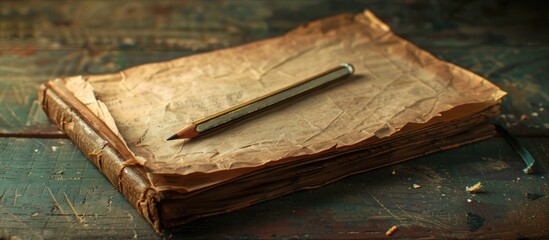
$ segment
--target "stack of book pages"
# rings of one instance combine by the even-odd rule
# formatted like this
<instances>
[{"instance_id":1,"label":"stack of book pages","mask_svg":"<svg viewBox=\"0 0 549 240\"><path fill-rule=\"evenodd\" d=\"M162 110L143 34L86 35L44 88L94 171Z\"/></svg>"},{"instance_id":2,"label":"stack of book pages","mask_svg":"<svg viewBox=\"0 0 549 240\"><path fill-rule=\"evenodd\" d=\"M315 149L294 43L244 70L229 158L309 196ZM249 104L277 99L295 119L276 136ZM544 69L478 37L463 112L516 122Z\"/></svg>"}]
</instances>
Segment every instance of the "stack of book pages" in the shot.
<instances>
[{"instance_id":1,"label":"stack of book pages","mask_svg":"<svg viewBox=\"0 0 549 240\"><path fill-rule=\"evenodd\" d=\"M358 14L344 14L315 21L299 27L282 36L231 48L130 68L114 74L69 77L51 80L43 85L40 92L42 104L50 119L64 131L90 160L157 230L174 227L199 218L231 211L300 190L319 187L347 176L396 163L491 137L496 133L490 122L499 112L499 104L505 93L486 79L453 64L440 60L395 34L368 10ZM330 69L342 63L352 63L355 68L355 76L338 84L269 110L232 126L195 139L165 141L168 137L192 122Z\"/></svg>"}]
</instances>

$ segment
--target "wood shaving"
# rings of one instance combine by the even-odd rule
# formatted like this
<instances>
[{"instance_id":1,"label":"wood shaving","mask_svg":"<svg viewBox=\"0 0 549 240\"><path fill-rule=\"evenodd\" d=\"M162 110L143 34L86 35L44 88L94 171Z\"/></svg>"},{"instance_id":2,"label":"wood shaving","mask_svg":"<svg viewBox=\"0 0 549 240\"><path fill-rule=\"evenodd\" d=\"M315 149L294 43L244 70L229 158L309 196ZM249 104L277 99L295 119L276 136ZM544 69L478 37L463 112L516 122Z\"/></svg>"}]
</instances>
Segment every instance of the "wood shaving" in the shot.
<instances>
[{"instance_id":1,"label":"wood shaving","mask_svg":"<svg viewBox=\"0 0 549 240\"><path fill-rule=\"evenodd\" d=\"M466 187L466 191L470 193L476 193L481 192L481 188L482 188L481 182L479 182L474 185L469 187L469 186Z\"/></svg>"},{"instance_id":2,"label":"wood shaving","mask_svg":"<svg viewBox=\"0 0 549 240\"><path fill-rule=\"evenodd\" d=\"M390 236L399 228L396 226L397 225L393 226L386 232L386 236Z\"/></svg>"}]
</instances>

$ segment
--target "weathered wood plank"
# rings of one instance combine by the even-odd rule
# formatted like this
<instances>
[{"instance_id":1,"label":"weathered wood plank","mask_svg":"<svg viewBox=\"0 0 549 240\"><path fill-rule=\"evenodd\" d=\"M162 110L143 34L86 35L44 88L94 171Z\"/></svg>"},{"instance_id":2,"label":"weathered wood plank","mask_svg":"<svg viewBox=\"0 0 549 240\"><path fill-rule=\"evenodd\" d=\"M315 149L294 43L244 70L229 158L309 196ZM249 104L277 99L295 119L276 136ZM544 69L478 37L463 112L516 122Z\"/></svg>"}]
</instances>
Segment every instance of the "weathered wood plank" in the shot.
<instances>
[{"instance_id":1,"label":"weathered wood plank","mask_svg":"<svg viewBox=\"0 0 549 240\"><path fill-rule=\"evenodd\" d=\"M464 46L494 44L517 45L521 46L546 45L549 34L544 30L547 19L542 13L546 4L542 2L521 1L502 4L498 1L469 2L413 1L399 0L397 4L380 0L358 1L245 1L222 1L210 2L196 1L174 2L153 2L142 0L130 2L93 0L76 2L56 1L1 2L2 30L0 40L19 45L29 45L45 49L76 48L87 46L124 48L133 47L149 49L208 49L239 44L252 40L281 34L301 23L344 12L357 12L368 7L393 27L396 32L425 46Z\"/></svg>"},{"instance_id":2,"label":"weathered wood plank","mask_svg":"<svg viewBox=\"0 0 549 240\"><path fill-rule=\"evenodd\" d=\"M116 238L131 238L136 235L144 237L156 237L154 232L131 205L112 186L92 164L87 161L77 148L67 139L34 139L0 138L0 235L7 236L14 235L25 239L32 238L97 238L107 236L116 236Z\"/></svg>"},{"instance_id":3,"label":"weathered wood plank","mask_svg":"<svg viewBox=\"0 0 549 240\"><path fill-rule=\"evenodd\" d=\"M400 226L395 237L459 237L490 236L507 238L548 236L549 214L549 176L546 171L532 175L524 175L521 170L524 165L502 138L493 139L425 157L406 163L350 177L319 189L299 192L228 214L212 217L187 224L176 232L166 232L173 237L220 238L349 238L382 237L387 229L394 225ZM85 158L69 140L0 138L0 236L40 237L49 238L109 238L120 239L137 237L148 238L156 237L153 231L137 212ZM542 138L524 139L520 139L544 168L549 167L549 140ZM482 181L485 192L477 194L466 193L465 187ZM421 188L413 188L415 183Z\"/></svg>"},{"instance_id":4,"label":"weathered wood plank","mask_svg":"<svg viewBox=\"0 0 549 240\"><path fill-rule=\"evenodd\" d=\"M435 48L430 51L440 57L470 70L490 80L508 93L502 104L502 114L498 120L516 136L532 136L536 137L549 136L549 90L549 45L545 47L526 48L522 47L492 47L488 46L468 48Z\"/></svg>"}]
</instances>

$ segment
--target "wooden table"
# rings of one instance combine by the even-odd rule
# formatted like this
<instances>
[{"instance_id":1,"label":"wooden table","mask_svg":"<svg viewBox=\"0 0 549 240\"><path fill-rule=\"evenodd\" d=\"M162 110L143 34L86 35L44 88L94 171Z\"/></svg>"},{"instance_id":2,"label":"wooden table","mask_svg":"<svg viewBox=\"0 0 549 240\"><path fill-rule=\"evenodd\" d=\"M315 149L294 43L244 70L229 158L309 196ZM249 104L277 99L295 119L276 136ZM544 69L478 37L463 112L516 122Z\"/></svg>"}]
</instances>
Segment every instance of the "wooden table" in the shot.
<instances>
[{"instance_id":1,"label":"wooden table","mask_svg":"<svg viewBox=\"0 0 549 240\"><path fill-rule=\"evenodd\" d=\"M391 237L467 238L480 236L506 238L549 237L549 176L545 170L549 163L549 41L547 6L543 1L457 1L451 2L417 1L287 1L273 2L255 1L161 2L144 0L128 2L92 0L84 1L51 1L0 1L0 237L41 238L154 238L159 237L124 198L56 127L50 124L37 101L38 85L49 79L62 76L113 72L143 63L160 61L241 44L282 34L304 22L344 12L359 12L365 8L371 9L398 34L443 59L453 62L489 79L509 93L503 104L503 113L499 119L537 159L538 172L526 176L521 170L525 165L503 138L499 137L348 178L319 189L303 191L234 212L193 222L175 231L167 231L164 237L187 238L330 238L348 238L385 237L385 233L393 224L399 228ZM482 181L485 193L467 194L465 187Z\"/></svg>"}]
</instances>

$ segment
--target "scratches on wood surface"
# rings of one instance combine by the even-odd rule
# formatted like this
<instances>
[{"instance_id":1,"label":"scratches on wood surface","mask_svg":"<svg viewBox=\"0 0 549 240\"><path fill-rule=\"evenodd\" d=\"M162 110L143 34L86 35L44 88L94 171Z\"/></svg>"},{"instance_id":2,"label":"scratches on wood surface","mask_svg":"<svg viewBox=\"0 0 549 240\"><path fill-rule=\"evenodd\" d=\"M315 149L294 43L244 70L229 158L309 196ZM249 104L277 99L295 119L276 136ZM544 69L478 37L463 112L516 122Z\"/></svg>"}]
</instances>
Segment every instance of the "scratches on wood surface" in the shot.
<instances>
[{"instance_id":1,"label":"scratches on wood surface","mask_svg":"<svg viewBox=\"0 0 549 240\"><path fill-rule=\"evenodd\" d=\"M11 217L15 222L19 223L24 230L30 232L33 236L33 238L42 239L43 239L43 237L37 233L34 229L21 220L15 215L12 212L0 205L0 209L2 209L2 215L7 215ZM1 223L4 221L2 220L0 223Z\"/></svg>"},{"instance_id":2,"label":"scratches on wood surface","mask_svg":"<svg viewBox=\"0 0 549 240\"><path fill-rule=\"evenodd\" d=\"M34 124L37 120L37 115L38 115L41 110L42 112L41 104L37 101L39 100L33 100L28 113L25 119L25 126L28 127L29 127Z\"/></svg>"},{"instance_id":3,"label":"scratches on wood surface","mask_svg":"<svg viewBox=\"0 0 549 240\"><path fill-rule=\"evenodd\" d=\"M67 193L63 193L64 196L66 201L68 204L76 220L85 227L88 225L84 223L83 218L83 217L79 215L69 199L69 197L65 194Z\"/></svg>"},{"instance_id":4,"label":"scratches on wood surface","mask_svg":"<svg viewBox=\"0 0 549 240\"><path fill-rule=\"evenodd\" d=\"M194 236L229 237L255 236L268 238L275 234L283 239L294 235L315 237L314 232L335 238L346 236L362 237L384 235L385 231L393 225L399 225L398 235L423 237L444 236L450 232L458 231L462 234L489 232L488 226L507 224L508 214L512 213L514 222L523 221L524 228L516 227L515 233L528 228L528 216L512 210L518 205L528 204L529 207L543 209L549 188L546 175L524 176L520 171L522 164L509 148L502 147L507 143L502 139L495 138L487 141L427 157L391 168L382 169L342 180L317 190L305 191L244 209L237 212L205 219L185 225L174 236L190 237ZM0 140L0 180L0 205L11 212L19 221L7 215L1 219L0 224L10 233L19 235L31 229L44 238L50 238L57 235L75 237L111 236L115 238L156 237L152 229L138 213L86 159L70 141L65 139L27 139L5 138ZM487 182L491 190L485 194L470 196L462 188L473 181ZM539 139L524 142L535 157L542 156L549 147L549 142ZM467 221L467 212L485 219L483 225L471 233ZM547 232L540 231L526 232L524 236L538 236ZM531 201L526 193L534 193L543 196ZM60 228L67 229L63 234L51 230ZM422 188L411 189L413 183L421 184ZM538 222L547 218L536 217ZM53 152L52 146L58 147Z\"/></svg>"},{"instance_id":5,"label":"scratches on wood surface","mask_svg":"<svg viewBox=\"0 0 549 240\"><path fill-rule=\"evenodd\" d=\"M55 197L54 196L50 189L51 188L46 187L46 188L48 191L52 199L52 201L55 205L55 208L59 210L63 216L67 217L68 218L67 214L64 211L59 204L59 203ZM68 219L69 221L71 220L69 219Z\"/></svg>"},{"instance_id":6,"label":"scratches on wood surface","mask_svg":"<svg viewBox=\"0 0 549 240\"><path fill-rule=\"evenodd\" d=\"M13 201L12 205L15 205L16 203L17 197L20 196L22 196L17 193L17 187L14 192Z\"/></svg>"},{"instance_id":7,"label":"scratches on wood surface","mask_svg":"<svg viewBox=\"0 0 549 240\"><path fill-rule=\"evenodd\" d=\"M366 191L379 205L380 206L388 213L393 217L396 219L400 219L400 217L392 213L391 210L390 210L386 207L385 206L380 200L368 191Z\"/></svg>"},{"instance_id":8,"label":"scratches on wood surface","mask_svg":"<svg viewBox=\"0 0 549 240\"><path fill-rule=\"evenodd\" d=\"M90 238L110 236L114 238L134 238L135 235L149 239L158 237L152 229L126 200L85 158L73 145L70 140L62 139L32 139L0 138L0 219L0 238L7 236L17 236L24 239L31 238ZM107 207L107 201L112 202ZM51 149L55 146L55 151ZM54 229L64 229L59 231Z\"/></svg>"}]
</instances>

